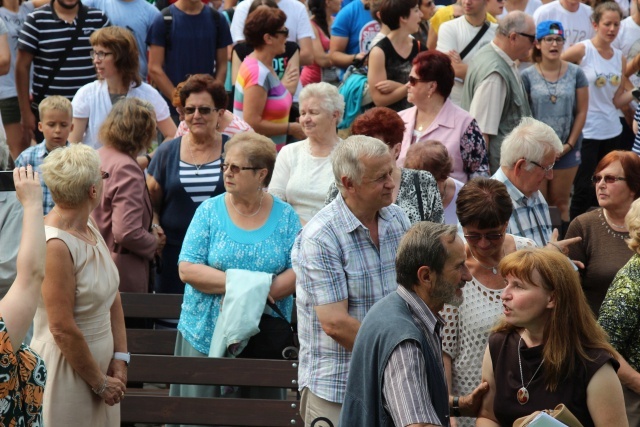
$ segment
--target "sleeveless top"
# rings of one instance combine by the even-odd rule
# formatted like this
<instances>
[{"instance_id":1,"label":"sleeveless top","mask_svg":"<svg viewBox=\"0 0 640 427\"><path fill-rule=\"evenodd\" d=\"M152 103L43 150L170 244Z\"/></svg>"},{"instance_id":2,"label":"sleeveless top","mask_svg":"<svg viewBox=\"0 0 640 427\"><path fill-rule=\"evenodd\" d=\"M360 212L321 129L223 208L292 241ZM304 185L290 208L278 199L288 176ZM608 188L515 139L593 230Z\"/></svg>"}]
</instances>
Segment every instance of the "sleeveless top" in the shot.
<instances>
[{"instance_id":1,"label":"sleeveless top","mask_svg":"<svg viewBox=\"0 0 640 427\"><path fill-rule=\"evenodd\" d=\"M518 402L516 395L518 390L522 387L522 380L520 374L518 356L518 346L520 335L515 331L493 333L489 339L489 348L494 372L495 386L494 413L501 426L511 426L516 419L528 415L537 410L551 409L561 403L565 404L585 427L595 427L587 406L587 387L594 374L606 363L611 363L616 371L619 365L612 355L601 349L586 349L587 354L592 360L581 359L571 376L562 380L554 392L547 390L544 381L544 367L542 367L527 387L530 399L526 404L522 405ZM524 383L527 384L542 361L542 345L529 348L523 342L520 350Z\"/></svg>"},{"instance_id":2,"label":"sleeveless top","mask_svg":"<svg viewBox=\"0 0 640 427\"><path fill-rule=\"evenodd\" d=\"M422 49L418 41L414 39L412 40L413 46L411 52L408 57L404 58L399 55L396 51L388 37L383 37L375 46L383 51L385 55L385 68L387 75L387 80L398 82L403 84L407 83L412 66L412 61ZM404 98L386 107L398 112L414 106Z\"/></svg>"},{"instance_id":3,"label":"sleeveless top","mask_svg":"<svg viewBox=\"0 0 640 427\"><path fill-rule=\"evenodd\" d=\"M307 65L303 67L300 76L300 80L303 86L313 83L318 83L322 81L322 73L321 68L315 61L311 64ZM312 20L311 23L317 30L320 42L324 51L327 52L329 49L330 40L329 38L315 21Z\"/></svg>"}]
</instances>

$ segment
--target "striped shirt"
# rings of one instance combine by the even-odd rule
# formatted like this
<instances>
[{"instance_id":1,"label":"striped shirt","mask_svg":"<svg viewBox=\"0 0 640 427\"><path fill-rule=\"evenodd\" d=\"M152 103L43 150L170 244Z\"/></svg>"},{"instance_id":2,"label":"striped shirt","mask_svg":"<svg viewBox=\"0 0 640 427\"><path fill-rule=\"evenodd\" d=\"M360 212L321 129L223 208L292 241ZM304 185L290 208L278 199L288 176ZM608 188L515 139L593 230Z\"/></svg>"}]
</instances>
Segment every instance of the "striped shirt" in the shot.
<instances>
[{"instance_id":1,"label":"striped shirt","mask_svg":"<svg viewBox=\"0 0 640 427\"><path fill-rule=\"evenodd\" d=\"M440 425L440 420L432 403L432 399L429 392L427 372L425 365L425 359L418 343L411 340L407 340L398 345L392 353L384 370L383 385L383 405L391 416L396 426L403 426L422 423ZM441 351L442 343L440 335L444 321L440 316L434 314L420 297L398 285L397 293L407 304L414 322L428 340L444 374L444 368Z\"/></svg>"},{"instance_id":2,"label":"striped shirt","mask_svg":"<svg viewBox=\"0 0 640 427\"><path fill-rule=\"evenodd\" d=\"M33 79L31 89L34 94L38 94L42 91L50 73L66 50L67 46L76 30L77 18L70 24L60 19L49 3L29 14L21 30L18 42L18 49L33 55ZM92 59L89 54L92 48L89 42L90 35L96 30L109 25L108 19L102 11L92 8L87 8L87 14L82 30L73 48L46 92L46 96L55 95L61 95L71 100L79 88L95 80L96 74Z\"/></svg>"},{"instance_id":3,"label":"striped shirt","mask_svg":"<svg viewBox=\"0 0 640 427\"><path fill-rule=\"evenodd\" d=\"M210 198L217 188L221 177L221 162L219 157L217 160L197 167L181 160L179 163L179 179L184 189L195 203L200 203Z\"/></svg>"},{"instance_id":4,"label":"striped shirt","mask_svg":"<svg viewBox=\"0 0 640 427\"><path fill-rule=\"evenodd\" d=\"M316 395L331 402L342 403L344 399L351 353L324 332L313 307L348 300L348 314L361 322L373 304L396 289L395 256L400 240L410 225L407 215L396 205L381 208L378 215L379 248L372 243L369 231L353 214L340 194L336 199L320 211L308 222L296 240L292 252L292 263L296 276L296 286L299 339L300 343L299 364L299 390L307 387Z\"/></svg>"}]
</instances>

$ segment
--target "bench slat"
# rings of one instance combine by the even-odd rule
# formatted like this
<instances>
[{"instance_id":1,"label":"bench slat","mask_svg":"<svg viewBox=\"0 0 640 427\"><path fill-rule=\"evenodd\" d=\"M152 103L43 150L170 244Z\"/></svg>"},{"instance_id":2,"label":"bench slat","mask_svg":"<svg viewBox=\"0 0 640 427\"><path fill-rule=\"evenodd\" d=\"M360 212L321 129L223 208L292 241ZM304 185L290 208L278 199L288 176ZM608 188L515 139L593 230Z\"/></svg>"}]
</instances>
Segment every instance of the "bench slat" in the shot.
<instances>
[{"instance_id":1,"label":"bench slat","mask_svg":"<svg viewBox=\"0 0 640 427\"><path fill-rule=\"evenodd\" d=\"M175 294L147 294L129 293L121 292L121 299L125 318L150 318L179 319L183 295Z\"/></svg>"},{"instance_id":2,"label":"bench slat","mask_svg":"<svg viewBox=\"0 0 640 427\"><path fill-rule=\"evenodd\" d=\"M149 423L174 423L208 425L279 427L304 425L299 414L299 402L295 401L252 399L242 399L226 398L214 399L198 398L145 396L129 395L121 402L121 422L126 423L144 422Z\"/></svg>"},{"instance_id":3,"label":"bench slat","mask_svg":"<svg viewBox=\"0 0 640 427\"><path fill-rule=\"evenodd\" d=\"M174 355L177 331L173 330L132 329L127 329L127 339L128 351L133 354Z\"/></svg>"}]
</instances>

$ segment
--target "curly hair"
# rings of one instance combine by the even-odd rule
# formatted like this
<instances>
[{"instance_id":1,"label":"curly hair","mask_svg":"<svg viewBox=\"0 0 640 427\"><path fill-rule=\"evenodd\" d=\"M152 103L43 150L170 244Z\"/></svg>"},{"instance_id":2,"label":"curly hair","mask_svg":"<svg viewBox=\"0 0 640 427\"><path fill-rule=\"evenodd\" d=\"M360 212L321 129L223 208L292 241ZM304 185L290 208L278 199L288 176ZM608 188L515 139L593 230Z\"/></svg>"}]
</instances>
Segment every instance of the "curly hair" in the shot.
<instances>
[{"instance_id":1,"label":"curly hair","mask_svg":"<svg viewBox=\"0 0 640 427\"><path fill-rule=\"evenodd\" d=\"M115 104L100 128L99 137L103 145L112 147L120 151L134 156L149 149L156 135L156 115L153 107L149 102L133 97L123 99Z\"/></svg>"},{"instance_id":2,"label":"curly hair","mask_svg":"<svg viewBox=\"0 0 640 427\"><path fill-rule=\"evenodd\" d=\"M286 21L286 15L282 10L269 7L259 7L246 18L244 30L245 41L255 49L265 45L264 35L269 34L273 35L277 31L283 27Z\"/></svg>"},{"instance_id":3,"label":"curly hair","mask_svg":"<svg viewBox=\"0 0 640 427\"><path fill-rule=\"evenodd\" d=\"M352 135L364 135L380 139L391 149L402 142L405 128L405 124L396 111L386 107L375 107L367 111L356 118L352 125Z\"/></svg>"},{"instance_id":4,"label":"curly hair","mask_svg":"<svg viewBox=\"0 0 640 427\"><path fill-rule=\"evenodd\" d=\"M412 63L420 80L433 81L437 83L437 92L446 99L449 96L454 84L455 74L449 56L441 52L434 50L429 50L418 54L414 59Z\"/></svg>"},{"instance_id":5,"label":"curly hair","mask_svg":"<svg viewBox=\"0 0 640 427\"><path fill-rule=\"evenodd\" d=\"M113 54L114 62L116 68L121 74L124 85L127 87L133 83L135 87L141 86L142 81L139 72L139 53L136 41L131 31L125 28L116 26L110 26L98 30L92 33L89 40L93 47L100 46L110 50Z\"/></svg>"},{"instance_id":6,"label":"curly hair","mask_svg":"<svg viewBox=\"0 0 640 427\"><path fill-rule=\"evenodd\" d=\"M192 93L198 93L205 92L209 93L213 101L214 107L219 108L226 108L228 100L227 94L223 84L214 79L210 74L196 74L189 77L182 85L179 92L181 107L184 107L187 99Z\"/></svg>"}]
</instances>

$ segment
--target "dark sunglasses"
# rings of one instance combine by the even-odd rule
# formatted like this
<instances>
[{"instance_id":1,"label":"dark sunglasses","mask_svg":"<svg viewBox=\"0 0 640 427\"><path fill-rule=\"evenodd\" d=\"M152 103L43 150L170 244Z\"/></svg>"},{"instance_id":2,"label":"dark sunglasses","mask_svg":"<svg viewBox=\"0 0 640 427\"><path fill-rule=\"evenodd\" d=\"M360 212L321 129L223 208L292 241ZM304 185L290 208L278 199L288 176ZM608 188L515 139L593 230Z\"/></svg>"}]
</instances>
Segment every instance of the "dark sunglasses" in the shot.
<instances>
[{"instance_id":1,"label":"dark sunglasses","mask_svg":"<svg viewBox=\"0 0 640 427\"><path fill-rule=\"evenodd\" d=\"M429 82L429 80L421 79L412 76L408 76L408 81L411 86L415 86L417 83L422 82Z\"/></svg>"},{"instance_id":2,"label":"dark sunglasses","mask_svg":"<svg viewBox=\"0 0 640 427\"><path fill-rule=\"evenodd\" d=\"M487 234L465 234L464 236L467 241L475 242L479 242L483 237L487 240L490 241L496 241L501 239L504 235L504 233L489 233Z\"/></svg>"},{"instance_id":3,"label":"dark sunglasses","mask_svg":"<svg viewBox=\"0 0 640 427\"><path fill-rule=\"evenodd\" d=\"M532 43L534 43L536 39L535 35L533 35L521 32L515 32L516 34L527 38Z\"/></svg>"},{"instance_id":4,"label":"dark sunglasses","mask_svg":"<svg viewBox=\"0 0 640 427\"><path fill-rule=\"evenodd\" d=\"M259 170L264 168L256 167L243 167L233 164L221 163L220 167L223 172L230 170L233 174L237 174L241 171L248 170Z\"/></svg>"},{"instance_id":5,"label":"dark sunglasses","mask_svg":"<svg viewBox=\"0 0 640 427\"><path fill-rule=\"evenodd\" d=\"M220 109L209 107L202 106L198 107L184 107L183 112L188 115L193 115L197 111L202 115L208 115L213 111L217 111Z\"/></svg>"},{"instance_id":6,"label":"dark sunglasses","mask_svg":"<svg viewBox=\"0 0 640 427\"><path fill-rule=\"evenodd\" d=\"M274 31L273 34L282 34L286 37L284 38L288 37L289 33L289 29L285 27L284 29Z\"/></svg>"},{"instance_id":7,"label":"dark sunglasses","mask_svg":"<svg viewBox=\"0 0 640 427\"><path fill-rule=\"evenodd\" d=\"M612 184L616 182L617 181L624 181L627 179L623 177L618 177L611 175L595 175L593 176L592 176L591 180L593 184L598 184L603 179L606 184Z\"/></svg>"},{"instance_id":8,"label":"dark sunglasses","mask_svg":"<svg viewBox=\"0 0 640 427\"><path fill-rule=\"evenodd\" d=\"M110 176L110 174L109 173L105 171L101 171L101 177L104 181L104 179L108 179Z\"/></svg>"}]
</instances>

